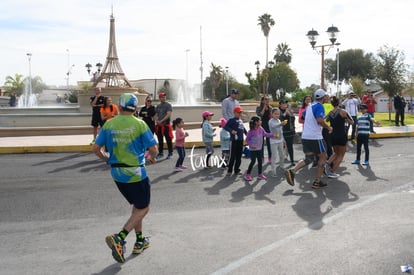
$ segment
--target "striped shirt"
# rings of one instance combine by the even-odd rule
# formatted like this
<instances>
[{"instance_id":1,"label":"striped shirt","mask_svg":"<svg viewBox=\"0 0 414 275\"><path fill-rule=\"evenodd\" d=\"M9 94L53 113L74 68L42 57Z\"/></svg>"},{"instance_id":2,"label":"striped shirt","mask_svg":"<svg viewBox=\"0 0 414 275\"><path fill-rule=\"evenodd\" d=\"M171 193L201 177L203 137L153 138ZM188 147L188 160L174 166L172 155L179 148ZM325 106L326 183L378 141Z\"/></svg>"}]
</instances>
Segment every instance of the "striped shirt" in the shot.
<instances>
[{"instance_id":1,"label":"striped shirt","mask_svg":"<svg viewBox=\"0 0 414 275\"><path fill-rule=\"evenodd\" d=\"M366 113L364 114L363 114L357 118L357 127L358 135L365 135L369 136L370 134L370 125L371 115L367 113Z\"/></svg>"}]
</instances>

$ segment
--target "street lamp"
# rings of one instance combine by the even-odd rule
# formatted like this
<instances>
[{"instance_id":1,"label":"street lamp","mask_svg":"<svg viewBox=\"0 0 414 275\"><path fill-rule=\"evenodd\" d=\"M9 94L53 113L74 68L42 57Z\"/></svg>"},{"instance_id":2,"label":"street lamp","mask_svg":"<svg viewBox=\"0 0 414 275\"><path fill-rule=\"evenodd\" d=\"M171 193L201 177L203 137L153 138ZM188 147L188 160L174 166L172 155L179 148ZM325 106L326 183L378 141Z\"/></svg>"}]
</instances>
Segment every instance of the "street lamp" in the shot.
<instances>
[{"instance_id":1,"label":"street lamp","mask_svg":"<svg viewBox=\"0 0 414 275\"><path fill-rule=\"evenodd\" d=\"M253 64L255 64L257 72L256 80L257 84L257 87L256 100L260 100L258 98L258 96L260 92L260 85L259 81L260 71L259 72L260 68L260 62L258 60Z\"/></svg>"},{"instance_id":2,"label":"street lamp","mask_svg":"<svg viewBox=\"0 0 414 275\"><path fill-rule=\"evenodd\" d=\"M69 68L67 74L66 72L67 78L66 77L67 82L67 90L69 90L69 80L72 68L76 65L72 64Z\"/></svg>"},{"instance_id":3,"label":"street lamp","mask_svg":"<svg viewBox=\"0 0 414 275\"><path fill-rule=\"evenodd\" d=\"M25 107L28 107L29 100L32 94L32 84L31 67L31 61L32 53L27 53L28 60L29 66L29 93L25 95L24 102L25 103L23 103Z\"/></svg>"},{"instance_id":4,"label":"street lamp","mask_svg":"<svg viewBox=\"0 0 414 275\"><path fill-rule=\"evenodd\" d=\"M95 65L97 69L98 70L92 73L93 75L93 81L95 82L96 80L99 76L103 65L99 62ZM92 65L90 63L88 63L84 66L87 68L88 75L92 74L91 73L91 71Z\"/></svg>"},{"instance_id":5,"label":"street lamp","mask_svg":"<svg viewBox=\"0 0 414 275\"><path fill-rule=\"evenodd\" d=\"M273 61L269 61L266 69L267 70L266 79L266 96L268 95L269 83L269 79L270 73L275 63Z\"/></svg>"},{"instance_id":6,"label":"street lamp","mask_svg":"<svg viewBox=\"0 0 414 275\"><path fill-rule=\"evenodd\" d=\"M325 79L324 72L324 55L328 53L330 49L331 48L332 48L336 45L340 45L340 43L335 43L337 39L337 33L339 32L338 28L332 25L333 26L329 27L327 31L331 44L320 45L316 45L316 41L318 36L319 36L318 32L312 28L312 30L308 31L307 36L312 47L316 51L321 54L321 89L324 89L324 77ZM318 52L317 48L321 48L320 52L319 50ZM325 52L325 47L328 47L326 51Z\"/></svg>"},{"instance_id":7,"label":"street lamp","mask_svg":"<svg viewBox=\"0 0 414 275\"><path fill-rule=\"evenodd\" d=\"M337 95L336 95L338 99L340 97L339 84L339 47L337 47L337 70L336 75L337 73L336 86L336 91Z\"/></svg>"},{"instance_id":8,"label":"street lamp","mask_svg":"<svg viewBox=\"0 0 414 275\"><path fill-rule=\"evenodd\" d=\"M190 50L191 49L186 49L185 53L186 51L186 76L185 91L185 96L187 96L188 79L188 54Z\"/></svg>"},{"instance_id":9,"label":"street lamp","mask_svg":"<svg viewBox=\"0 0 414 275\"><path fill-rule=\"evenodd\" d=\"M230 67L226 66L225 69L226 83L226 95L229 95L228 84L229 80L228 73L228 68Z\"/></svg>"}]
</instances>

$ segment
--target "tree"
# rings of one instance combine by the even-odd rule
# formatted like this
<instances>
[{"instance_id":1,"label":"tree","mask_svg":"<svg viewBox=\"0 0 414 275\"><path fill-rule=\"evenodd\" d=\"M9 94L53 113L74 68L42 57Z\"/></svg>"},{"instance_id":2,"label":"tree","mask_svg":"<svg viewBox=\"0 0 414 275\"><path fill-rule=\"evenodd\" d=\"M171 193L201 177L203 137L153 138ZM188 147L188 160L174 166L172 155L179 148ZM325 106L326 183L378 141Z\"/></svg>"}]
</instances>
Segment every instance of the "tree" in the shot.
<instances>
[{"instance_id":1,"label":"tree","mask_svg":"<svg viewBox=\"0 0 414 275\"><path fill-rule=\"evenodd\" d=\"M261 26L261 29L266 39L266 66L267 68L268 60L268 38L271 27L275 25L275 22L269 14L266 13L261 16L259 16L258 21L260 22L257 24Z\"/></svg>"},{"instance_id":2,"label":"tree","mask_svg":"<svg viewBox=\"0 0 414 275\"><path fill-rule=\"evenodd\" d=\"M407 66L404 62L405 57L404 52L389 46L385 45L379 49L375 69L377 77L379 80L381 88L388 94L391 103L391 98L405 87L405 77L407 73ZM391 122L391 111L389 108L389 119Z\"/></svg>"},{"instance_id":3,"label":"tree","mask_svg":"<svg viewBox=\"0 0 414 275\"><path fill-rule=\"evenodd\" d=\"M36 76L31 79L31 83L32 91L34 94L38 94L42 93L45 88L46 90L48 86L44 83L40 76ZM29 83L29 77L27 77L24 79L24 83Z\"/></svg>"},{"instance_id":4,"label":"tree","mask_svg":"<svg viewBox=\"0 0 414 275\"><path fill-rule=\"evenodd\" d=\"M300 81L298 80L296 72L291 69L284 61L280 63L276 63L274 67L270 71L269 78L269 90L272 94L273 100L277 100L284 97L286 93L292 93L299 88Z\"/></svg>"},{"instance_id":5,"label":"tree","mask_svg":"<svg viewBox=\"0 0 414 275\"><path fill-rule=\"evenodd\" d=\"M212 63L211 64L210 78L212 93L211 91L211 96L213 100L216 100L216 90L223 79L223 71L221 66L217 66Z\"/></svg>"},{"instance_id":6,"label":"tree","mask_svg":"<svg viewBox=\"0 0 414 275\"><path fill-rule=\"evenodd\" d=\"M245 75L248 81L250 90L253 92L255 99L255 100L259 100L259 92L260 94L259 87L260 84L259 84L261 80L260 79L260 75L257 75L256 78L254 78L252 77L252 73L249 72L248 74L246 71Z\"/></svg>"},{"instance_id":7,"label":"tree","mask_svg":"<svg viewBox=\"0 0 414 275\"><path fill-rule=\"evenodd\" d=\"M299 89L295 91L292 95L292 99L290 99L294 102L300 102L299 107L302 102L304 97L307 96L311 96L311 98L313 93L312 90L310 88L307 88L303 89Z\"/></svg>"},{"instance_id":8,"label":"tree","mask_svg":"<svg viewBox=\"0 0 414 275\"><path fill-rule=\"evenodd\" d=\"M351 49L345 51L339 52L339 79L349 79L353 77L358 77L362 79L372 79L375 73L374 70L375 61L374 57L372 53L366 53L361 49ZM334 59L325 59L325 74L327 79L337 79L337 57Z\"/></svg>"},{"instance_id":9,"label":"tree","mask_svg":"<svg viewBox=\"0 0 414 275\"><path fill-rule=\"evenodd\" d=\"M291 49L289 47L287 43L280 43L282 44L278 44L276 50L275 48L276 53L273 58L277 64L279 62L284 62L288 64L290 64L290 63L292 59Z\"/></svg>"},{"instance_id":10,"label":"tree","mask_svg":"<svg viewBox=\"0 0 414 275\"><path fill-rule=\"evenodd\" d=\"M364 80L359 77L353 77L350 82L351 82L353 92L361 98L363 98L362 97L364 93Z\"/></svg>"},{"instance_id":11,"label":"tree","mask_svg":"<svg viewBox=\"0 0 414 275\"><path fill-rule=\"evenodd\" d=\"M14 77L10 76L6 76L4 84L5 87L9 93L15 93L17 97L18 96L19 96L23 93L24 89L24 86L23 75L19 74L15 74L15 76Z\"/></svg>"}]
</instances>

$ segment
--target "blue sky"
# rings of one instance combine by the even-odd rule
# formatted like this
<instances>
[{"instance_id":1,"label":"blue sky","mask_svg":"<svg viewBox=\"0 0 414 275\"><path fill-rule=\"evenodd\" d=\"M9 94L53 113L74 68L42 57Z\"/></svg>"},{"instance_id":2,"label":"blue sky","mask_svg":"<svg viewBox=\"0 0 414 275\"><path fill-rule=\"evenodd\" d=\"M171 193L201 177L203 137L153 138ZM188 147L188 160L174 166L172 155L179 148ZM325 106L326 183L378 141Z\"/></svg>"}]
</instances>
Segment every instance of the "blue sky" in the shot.
<instances>
[{"instance_id":1,"label":"blue sky","mask_svg":"<svg viewBox=\"0 0 414 275\"><path fill-rule=\"evenodd\" d=\"M104 63L108 49L109 29L109 20L112 4L115 19L117 50L121 65L130 80L149 78L186 78L187 58L189 83L200 83L200 26L202 26L204 79L209 72L211 63L229 68L229 73L240 82L246 83L245 72L255 73L255 60L265 63L265 39L256 19L265 12L271 14L277 24L270 30L269 43L269 57L273 56L276 45L283 42L291 46L293 57L291 66L297 73L303 87L320 81L320 69L321 57L312 50L305 35L312 27L320 33L319 43L329 43L325 30L333 24L339 28L340 50L358 48L376 54L379 48L386 44L404 51L406 57L405 62L413 69L414 57L414 35L411 30L414 2L409 0L379 1L374 2L353 0L345 1L300 0L296 1L271 1L265 0L247 1L225 0L170 0L137 1L121 0L61 1L41 0L37 1L3 0L2 5L2 16L0 20L0 32L2 39L0 46L0 83L4 83L5 76L19 73L28 76L28 62L27 53L32 53L31 63L32 75L38 75L48 85L66 85L66 73L73 64L69 81L72 86L79 80L88 80L85 63ZM336 49L332 49L325 58L335 58Z\"/></svg>"}]
</instances>

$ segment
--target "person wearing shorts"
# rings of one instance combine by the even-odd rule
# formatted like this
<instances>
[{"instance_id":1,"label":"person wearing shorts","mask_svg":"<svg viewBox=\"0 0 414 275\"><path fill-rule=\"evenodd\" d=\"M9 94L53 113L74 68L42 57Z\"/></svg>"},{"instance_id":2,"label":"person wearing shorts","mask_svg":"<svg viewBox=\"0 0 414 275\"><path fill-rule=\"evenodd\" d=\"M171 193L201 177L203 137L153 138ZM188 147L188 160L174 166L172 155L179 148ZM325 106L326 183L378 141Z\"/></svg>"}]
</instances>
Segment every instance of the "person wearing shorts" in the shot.
<instances>
[{"instance_id":1,"label":"person wearing shorts","mask_svg":"<svg viewBox=\"0 0 414 275\"><path fill-rule=\"evenodd\" d=\"M101 115L100 108L104 106L105 100L104 96L102 95L101 88L97 87L95 89L95 96L90 97L90 104L92 108L92 117L91 124L93 127L93 139L90 145L94 144L96 137L98 133L98 128L103 126L104 122L101 117Z\"/></svg>"},{"instance_id":2,"label":"person wearing shorts","mask_svg":"<svg viewBox=\"0 0 414 275\"><path fill-rule=\"evenodd\" d=\"M105 123L97 137L95 143L92 147L92 151L101 159L111 166L111 175L121 193L132 206L132 213L130 217L119 233L107 236L105 240L107 244L112 251L112 255L116 261L121 263L125 262L124 254L126 241L125 240L129 232L135 229L136 237L136 241L133 248L133 254L139 254L145 249L149 247L148 239L143 236L142 231L142 225L143 219L149 211L150 197L150 184L145 166L146 161L145 155L148 148L148 160L153 164L158 153L156 141L153 134L146 123L142 120L137 118L133 115L138 106L138 99L132 93L124 93L119 98L120 115L116 116ZM108 154L104 153L101 148L105 146Z\"/></svg>"},{"instance_id":3,"label":"person wearing shorts","mask_svg":"<svg viewBox=\"0 0 414 275\"><path fill-rule=\"evenodd\" d=\"M329 112L326 117L326 121L330 121L330 125L332 126L333 130L331 134L331 140L333 148L333 154L329 158L325 166L325 174L330 178L336 178L340 176L334 172L338 168L344 157L346 151L347 137L347 128L345 125L346 121L349 126L354 124L352 117L346 110L338 107L342 105L340 99L334 96L331 101L331 105L335 108Z\"/></svg>"},{"instance_id":4,"label":"person wearing shorts","mask_svg":"<svg viewBox=\"0 0 414 275\"><path fill-rule=\"evenodd\" d=\"M312 189L318 189L327 185L321 181L321 179L326 159L326 148L322 134L322 128L327 128L329 133L332 133L332 127L328 126L324 121L325 113L322 103L324 97L326 93L323 89L319 89L314 92L314 101L311 105L307 107L304 113L305 120L304 121L304 126L302 134L302 139L303 151L305 155L305 159L300 160L294 167L285 171L285 175L288 183L292 186L294 185L294 179L295 175L299 170L313 162L316 155L318 159L318 166L316 172L316 177L312 185Z\"/></svg>"}]
</instances>

